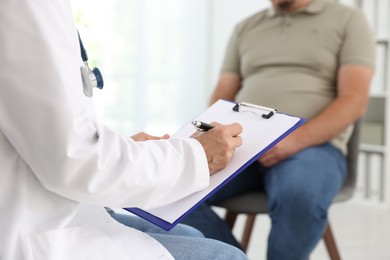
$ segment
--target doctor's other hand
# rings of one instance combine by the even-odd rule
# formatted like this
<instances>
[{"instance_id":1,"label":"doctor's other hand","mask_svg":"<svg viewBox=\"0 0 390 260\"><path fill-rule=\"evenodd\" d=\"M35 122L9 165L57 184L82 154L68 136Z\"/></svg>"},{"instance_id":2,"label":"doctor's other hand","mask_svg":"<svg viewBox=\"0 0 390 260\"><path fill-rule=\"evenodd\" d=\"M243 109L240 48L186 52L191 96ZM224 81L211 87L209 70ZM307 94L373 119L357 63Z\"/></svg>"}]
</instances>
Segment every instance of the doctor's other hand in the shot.
<instances>
[{"instance_id":1,"label":"doctor's other hand","mask_svg":"<svg viewBox=\"0 0 390 260\"><path fill-rule=\"evenodd\" d=\"M217 126L210 130L206 132L199 134L194 134L192 137L198 140L202 145L205 151L208 163L210 174L211 175L226 167L226 166L232 157L234 153L234 149L238 147L242 144L242 140L240 136L242 129L242 125L235 123L229 125L225 125L213 124Z\"/></svg>"},{"instance_id":2,"label":"doctor's other hand","mask_svg":"<svg viewBox=\"0 0 390 260\"><path fill-rule=\"evenodd\" d=\"M140 132L130 137L131 138L135 141L142 141L153 140L168 139L170 135L166 134L160 137L158 136L153 136L148 134L144 132Z\"/></svg>"}]
</instances>

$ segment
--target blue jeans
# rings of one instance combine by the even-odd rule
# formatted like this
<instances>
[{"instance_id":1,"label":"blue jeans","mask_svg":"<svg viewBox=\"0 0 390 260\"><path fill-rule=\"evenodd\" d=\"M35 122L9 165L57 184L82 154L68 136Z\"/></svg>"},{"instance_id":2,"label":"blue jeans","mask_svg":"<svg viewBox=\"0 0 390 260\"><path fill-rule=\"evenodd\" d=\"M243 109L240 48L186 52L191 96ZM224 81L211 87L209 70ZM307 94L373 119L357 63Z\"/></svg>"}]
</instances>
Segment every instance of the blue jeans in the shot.
<instances>
[{"instance_id":1,"label":"blue jeans","mask_svg":"<svg viewBox=\"0 0 390 260\"><path fill-rule=\"evenodd\" d=\"M189 226L181 224L178 225L168 232L147 221L135 216L124 214L120 214L109 211L112 217L121 223L129 227L131 227L146 233L161 243L171 254L176 260L199 260L203 259L230 260L234 259L241 260L246 260L247 258L243 252L235 247L217 240L209 239L205 238L201 232Z\"/></svg>"},{"instance_id":2,"label":"blue jeans","mask_svg":"<svg viewBox=\"0 0 390 260\"><path fill-rule=\"evenodd\" d=\"M346 176L346 160L342 153L329 143L324 145L308 148L270 168L263 167L260 163L256 162L251 165L238 176L209 199L211 203L229 198L248 191L261 190L266 192L268 199L268 207L271 220L271 229L268 240L267 260L306 260L322 236L327 223L327 213L333 199L338 192ZM206 234L206 237L215 238L220 238L220 232L215 224L210 225L200 217L211 213L210 207L199 207L197 211L186 217L182 223L186 223L195 227ZM217 227L224 228L222 223Z\"/></svg>"}]
</instances>

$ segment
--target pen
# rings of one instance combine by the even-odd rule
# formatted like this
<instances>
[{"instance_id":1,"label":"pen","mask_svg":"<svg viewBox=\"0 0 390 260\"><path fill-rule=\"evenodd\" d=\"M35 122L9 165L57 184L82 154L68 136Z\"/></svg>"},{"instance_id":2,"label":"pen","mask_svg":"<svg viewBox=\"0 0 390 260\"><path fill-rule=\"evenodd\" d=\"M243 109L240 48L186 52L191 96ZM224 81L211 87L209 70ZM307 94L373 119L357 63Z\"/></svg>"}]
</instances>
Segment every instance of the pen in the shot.
<instances>
[{"instance_id":1,"label":"pen","mask_svg":"<svg viewBox=\"0 0 390 260\"><path fill-rule=\"evenodd\" d=\"M198 131L205 132L213 128L214 128L214 126L201 121L192 121L192 123L196 128Z\"/></svg>"}]
</instances>

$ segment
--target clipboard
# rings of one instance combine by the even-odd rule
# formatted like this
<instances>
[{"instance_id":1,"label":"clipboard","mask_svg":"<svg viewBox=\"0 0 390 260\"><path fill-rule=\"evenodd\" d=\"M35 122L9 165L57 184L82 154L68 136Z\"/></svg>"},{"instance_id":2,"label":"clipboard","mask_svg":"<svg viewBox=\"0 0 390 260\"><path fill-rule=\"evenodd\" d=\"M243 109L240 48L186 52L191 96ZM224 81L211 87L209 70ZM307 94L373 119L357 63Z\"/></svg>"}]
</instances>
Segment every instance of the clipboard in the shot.
<instances>
[{"instance_id":1,"label":"clipboard","mask_svg":"<svg viewBox=\"0 0 390 260\"><path fill-rule=\"evenodd\" d=\"M126 210L168 231L178 224L182 219L235 177L266 152L285 137L304 123L306 119L281 113L274 109L246 103L239 103L223 100L219 100L194 119L205 122L217 122L223 124L240 123L244 129L241 135L243 142L241 146L235 149L235 152L229 164L223 169L210 177L210 185L206 188L165 206L147 210L148 211L138 208L123 208ZM190 121L170 138L179 138L191 136L196 130Z\"/></svg>"}]
</instances>

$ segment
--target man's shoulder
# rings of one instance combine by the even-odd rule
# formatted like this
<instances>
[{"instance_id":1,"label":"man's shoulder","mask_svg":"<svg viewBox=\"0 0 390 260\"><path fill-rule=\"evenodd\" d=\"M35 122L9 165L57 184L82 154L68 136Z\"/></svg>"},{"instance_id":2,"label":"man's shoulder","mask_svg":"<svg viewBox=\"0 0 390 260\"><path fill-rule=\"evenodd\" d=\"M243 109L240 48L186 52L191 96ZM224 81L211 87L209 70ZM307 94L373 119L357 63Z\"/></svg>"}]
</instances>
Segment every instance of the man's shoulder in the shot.
<instances>
[{"instance_id":1,"label":"man's shoulder","mask_svg":"<svg viewBox=\"0 0 390 260\"><path fill-rule=\"evenodd\" d=\"M352 15L361 12L361 10L357 7L350 5L333 1L326 1L325 10L331 13L336 14ZM323 1L325 0L321 0Z\"/></svg>"},{"instance_id":2,"label":"man's shoulder","mask_svg":"<svg viewBox=\"0 0 390 260\"><path fill-rule=\"evenodd\" d=\"M340 25L341 26L349 24L352 21L362 21L366 22L365 14L362 11L362 10L357 7L337 2L330 1L326 1L326 7L323 13L324 13L325 17L328 17L332 19L331 21L339 23Z\"/></svg>"}]
</instances>

